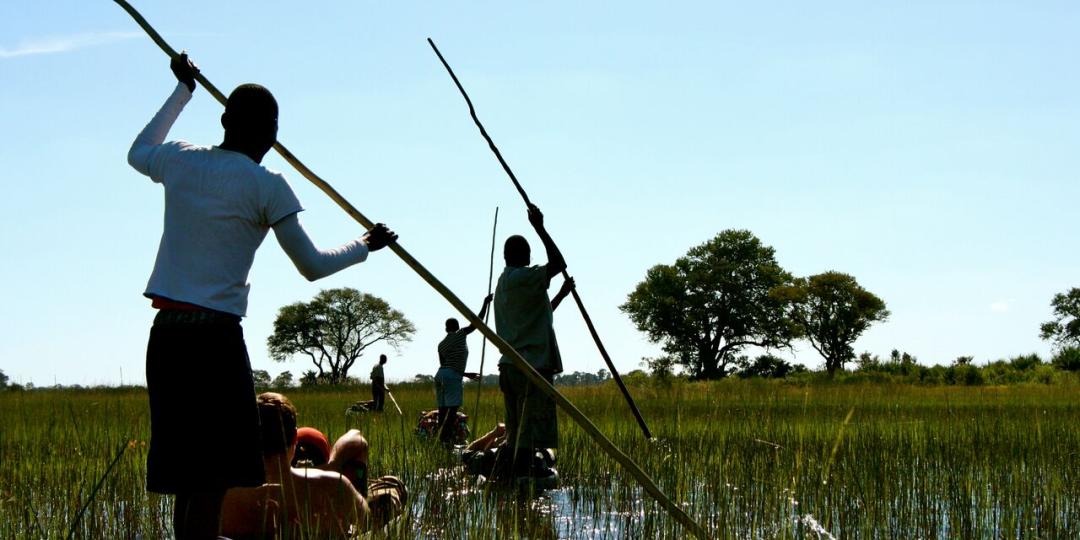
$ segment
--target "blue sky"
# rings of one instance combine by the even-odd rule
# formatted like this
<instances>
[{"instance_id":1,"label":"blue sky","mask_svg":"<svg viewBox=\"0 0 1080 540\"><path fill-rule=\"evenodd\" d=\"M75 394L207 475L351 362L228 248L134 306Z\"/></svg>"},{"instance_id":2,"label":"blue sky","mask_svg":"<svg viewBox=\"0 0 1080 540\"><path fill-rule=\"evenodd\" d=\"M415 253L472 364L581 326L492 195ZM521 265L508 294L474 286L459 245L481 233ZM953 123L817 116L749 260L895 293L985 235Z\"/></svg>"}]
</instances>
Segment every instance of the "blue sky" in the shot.
<instances>
[{"instance_id":1,"label":"blue sky","mask_svg":"<svg viewBox=\"0 0 1080 540\"><path fill-rule=\"evenodd\" d=\"M540 3L320 2L318 10L297 2L143 2L134 4L174 47L187 49L209 78L225 91L242 82L261 82L281 103L280 140L366 214L397 229L406 248L466 301L477 305L485 292L492 213L501 206L498 238L529 231L521 201L472 125L460 96L424 40L432 36L462 79L488 129L532 197L542 208L610 352L623 372L658 352L617 308L650 266L674 259L725 228L747 228L776 249L780 263L798 276L833 270L848 272L887 302L893 317L864 334L855 347L883 355L898 347L931 364L973 354L978 362L1029 352L1050 353L1037 335L1053 294L1080 285L1075 203L1080 197L1080 75L1076 74L1080 5L1071 2L719 3L544 2ZM142 382L145 342L153 312L141 296L161 233L162 190L125 165L126 149L174 86L166 58L112 1L6 2L0 5L0 152L6 196L0 198L0 285L5 308L0 314L0 369L17 381L46 385ZM394 380L434 372L442 322L453 310L389 252L375 253L368 262L312 285L297 273L270 236L256 258L245 334L255 369L305 371L305 362L272 363L264 347L278 306L312 297L321 288L349 286L384 297L419 326L413 342L391 356L386 373ZM333 247L362 232L355 223L274 154L264 164L286 173L306 209L301 218L319 246ZM567 370L597 371L603 367L578 314L568 304L555 318ZM205 144L220 143L219 105L201 88L169 136ZM822 361L808 346L788 356L815 367ZM473 337L470 368L478 368L480 339Z\"/></svg>"}]
</instances>

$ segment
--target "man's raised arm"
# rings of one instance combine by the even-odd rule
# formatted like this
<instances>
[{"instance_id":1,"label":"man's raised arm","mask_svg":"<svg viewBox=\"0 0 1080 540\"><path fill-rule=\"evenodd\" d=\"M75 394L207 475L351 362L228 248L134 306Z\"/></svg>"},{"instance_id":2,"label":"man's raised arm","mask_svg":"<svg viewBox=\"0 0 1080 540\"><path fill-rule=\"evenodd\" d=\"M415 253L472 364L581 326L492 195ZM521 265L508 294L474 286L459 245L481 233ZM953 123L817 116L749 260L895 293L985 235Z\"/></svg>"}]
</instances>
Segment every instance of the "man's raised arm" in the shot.
<instances>
[{"instance_id":1,"label":"man's raised arm","mask_svg":"<svg viewBox=\"0 0 1080 540\"><path fill-rule=\"evenodd\" d=\"M486 314L494 295L490 294L484 298L483 303L481 308L477 314L477 317L482 320L484 319ZM467 335L476 330L475 325L471 324L462 329L466 335Z\"/></svg>"},{"instance_id":2,"label":"man's raised arm","mask_svg":"<svg viewBox=\"0 0 1080 540\"><path fill-rule=\"evenodd\" d=\"M545 228L543 222L543 214L537 206L530 204L528 210L528 218L544 245L547 255L548 260L546 265L548 280L557 275L566 269L566 264L560 251L551 238Z\"/></svg>"},{"instance_id":3,"label":"man's raised arm","mask_svg":"<svg viewBox=\"0 0 1080 540\"><path fill-rule=\"evenodd\" d=\"M182 54L171 61L170 66L179 83L176 88L158 112L137 136L128 153L128 163L137 171L152 178L156 182L161 182L160 169L166 154L161 147L169 131L183 109L192 96L195 86L194 74L199 70L188 58L186 54Z\"/></svg>"}]
</instances>

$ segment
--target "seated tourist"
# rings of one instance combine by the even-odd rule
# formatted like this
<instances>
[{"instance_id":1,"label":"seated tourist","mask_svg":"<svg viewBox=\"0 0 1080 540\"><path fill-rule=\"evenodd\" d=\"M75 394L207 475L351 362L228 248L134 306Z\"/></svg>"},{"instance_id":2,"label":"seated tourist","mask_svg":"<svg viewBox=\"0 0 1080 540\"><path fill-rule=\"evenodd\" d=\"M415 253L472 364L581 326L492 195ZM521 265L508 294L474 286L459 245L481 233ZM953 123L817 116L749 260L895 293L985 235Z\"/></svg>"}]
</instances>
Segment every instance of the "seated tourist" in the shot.
<instances>
[{"instance_id":1,"label":"seated tourist","mask_svg":"<svg viewBox=\"0 0 1080 540\"><path fill-rule=\"evenodd\" d=\"M336 441L325 464L317 467L297 468L291 467L297 443L296 409L284 395L267 392L257 397L262 433L262 447L267 482L260 487L228 489L222 505L222 534L233 539L292 537L303 538L333 538L350 537L363 531L379 529L402 511L407 498L407 492L403 483L395 477L386 476L369 483L367 479L368 443L358 431L352 429Z\"/></svg>"},{"instance_id":2,"label":"seated tourist","mask_svg":"<svg viewBox=\"0 0 1080 540\"><path fill-rule=\"evenodd\" d=\"M513 467L507 458L515 455L508 450L506 425L499 422L493 429L467 445L462 453L461 458L469 474L481 475L496 482L507 484L512 480L517 485L528 484L535 488L546 489L555 487L558 483L558 474L555 468L555 449L540 449L534 452L524 467Z\"/></svg>"}]
</instances>

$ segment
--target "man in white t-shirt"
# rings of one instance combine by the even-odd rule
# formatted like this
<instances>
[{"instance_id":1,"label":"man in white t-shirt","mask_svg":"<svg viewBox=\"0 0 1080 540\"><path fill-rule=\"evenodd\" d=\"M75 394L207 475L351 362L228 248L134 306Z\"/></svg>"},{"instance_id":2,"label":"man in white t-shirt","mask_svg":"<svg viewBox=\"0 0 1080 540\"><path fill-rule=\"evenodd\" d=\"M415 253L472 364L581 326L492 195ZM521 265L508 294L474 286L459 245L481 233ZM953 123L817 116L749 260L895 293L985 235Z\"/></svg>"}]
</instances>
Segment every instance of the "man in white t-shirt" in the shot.
<instances>
[{"instance_id":1,"label":"man in white t-shirt","mask_svg":"<svg viewBox=\"0 0 1080 540\"><path fill-rule=\"evenodd\" d=\"M147 459L147 490L176 496L173 524L177 539L217 538L222 497L228 488L260 486L264 481L263 461L259 443L259 422L251 373L240 321L246 313L249 286L247 279L256 250L271 228L283 249L306 279L314 280L365 260L368 254L396 240L396 235L381 223L361 237L334 250L321 251L309 240L296 215L303 209L284 177L259 164L276 140L278 107L271 93L259 85L243 84L230 93L221 122L226 134L219 146L198 146L184 141L164 142L166 135L195 89L196 67L181 53L170 65L180 84L133 143L127 158L131 166L165 188L164 227L154 267L144 294L158 310L148 343L146 373L151 413L151 443ZM219 443L220 453L211 464L194 460L207 436Z\"/></svg>"}]
</instances>

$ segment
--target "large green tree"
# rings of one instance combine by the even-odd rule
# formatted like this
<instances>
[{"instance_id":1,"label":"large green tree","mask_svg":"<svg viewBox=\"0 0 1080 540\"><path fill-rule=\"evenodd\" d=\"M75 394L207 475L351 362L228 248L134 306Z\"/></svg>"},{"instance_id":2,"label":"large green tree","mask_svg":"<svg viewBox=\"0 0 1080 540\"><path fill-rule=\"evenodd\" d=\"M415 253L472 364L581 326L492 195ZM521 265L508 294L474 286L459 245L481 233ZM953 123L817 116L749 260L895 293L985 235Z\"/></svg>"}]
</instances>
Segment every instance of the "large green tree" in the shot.
<instances>
[{"instance_id":1,"label":"large green tree","mask_svg":"<svg viewBox=\"0 0 1080 540\"><path fill-rule=\"evenodd\" d=\"M784 347L790 344L792 327L786 319L782 303L769 295L771 289L790 282L791 276L776 262L774 250L746 230L725 230L710 240L691 249L671 265L663 264L652 267L620 308L654 342L662 343L664 351L696 378L712 379L724 377L730 373L739 351L748 346L768 348Z\"/></svg>"},{"instance_id":2,"label":"large green tree","mask_svg":"<svg viewBox=\"0 0 1080 540\"><path fill-rule=\"evenodd\" d=\"M852 346L856 339L873 323L886 320L889 314L884 301L859 285L853 276L831 271L795 280L792 284L779 287L772 291L772 297L787 305L789 319L797 326L800 337L805 337L826 361L827 372L830 378L847 363L856 357Z\"/></svg>"},{"instance_id":3,"label":"large green tree","mask_svg":"<svg viewBox=\"0 0 1080 540\"><path fill-rule=\"evenodd\" d=\"M1071 288L1068 292L1055 294L1051 302L1054 319L1042 324L1040 334L1041 338L1052 342L1058 347L1062 349L1073 347L1080 347L1080 288Z\"/></svg>"},{"instance_id":4,"label":"large green tree","mask_svg":"<svg viewBox=\"0 0 1080 540\"><path fill-rule=\"evenodd\" d=\"M252 370L252 375L254 387L257 389L264 389L269 387L271 382L271 378L269 374L266 370Z\"/></svg>"},{"instance_id":5,"label":"large green tree","mask_svg":"<svg viewBox=\"0 0 1080 540\"><path fill-rule=\"evenodd\" d=\"M300 302L281 307L274 323L274 333L267 339L270 356L277 361L284 361L295 355L306 355L318 370L318 377L334 385L345 380L349 370L371 345L382 342L396 349L402 344L411 340L416 328L400 311L393 309L384 299L350 288L321 290L310 302Z\"/></svg>"},{"instance_id":6,"label":"large green tree","mask_svg":"<svg viewBox=\"0 0 1080 540\"><path fill-rule=\"evenodd\" d=\"M271 387L276 388L290 388L294 386L293 376L290 371L283 371L275 377L271 383Z\"/></svg>"}]
</instances>

